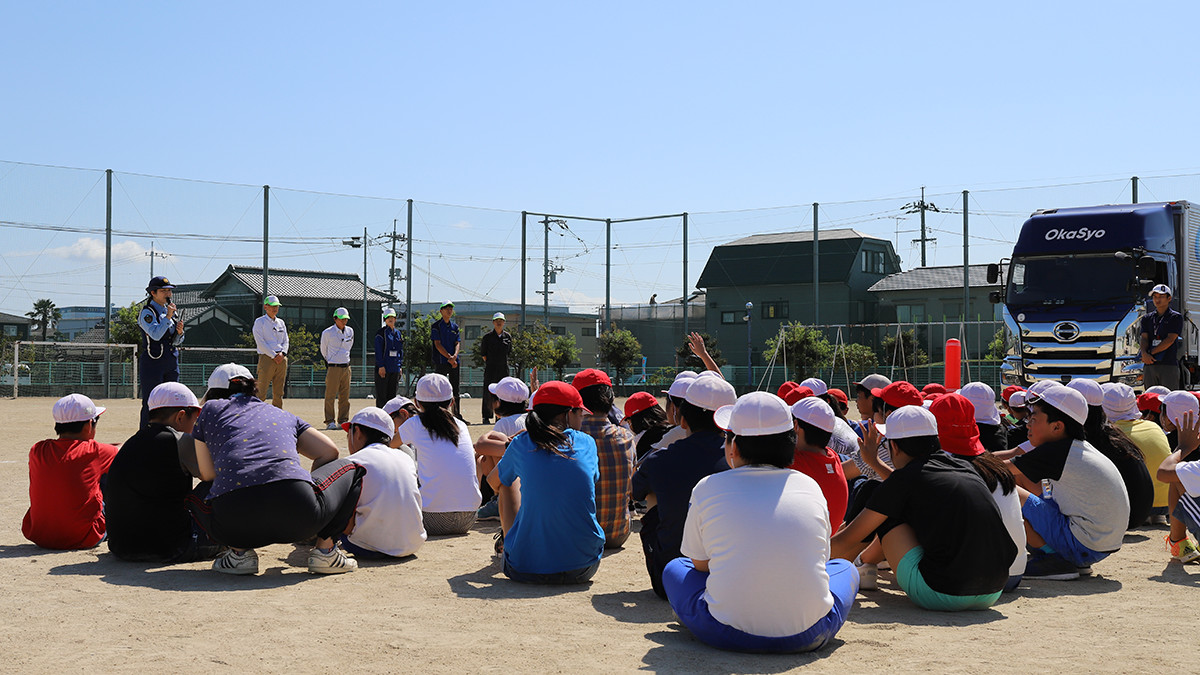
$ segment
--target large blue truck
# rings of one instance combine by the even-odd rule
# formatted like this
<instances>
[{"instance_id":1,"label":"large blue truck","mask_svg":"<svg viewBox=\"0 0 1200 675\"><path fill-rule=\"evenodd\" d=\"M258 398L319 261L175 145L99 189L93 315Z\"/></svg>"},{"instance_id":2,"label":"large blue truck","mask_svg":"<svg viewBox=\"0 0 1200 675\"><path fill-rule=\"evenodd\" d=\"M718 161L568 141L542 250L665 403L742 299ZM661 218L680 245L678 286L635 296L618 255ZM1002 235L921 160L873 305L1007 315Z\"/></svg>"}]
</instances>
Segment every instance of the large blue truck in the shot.
<instances>
[{"instance_id":1,"label":"large blue truck","mask_svg":"<svg viewBox=\"0 0 1200 675\"><path fill-rule=\"evenodd\" d=\"M1142 362L1140 358L1140 321L1148 309L1148 292L1153 285L1164 282L1174 290L1171 306L1185 317L1178 354L1184 384L1200 381L1197 365L1200 337L1192 317L1200 316L1200 209L1186 201L1168 202L1038 210L1023 224L1011 258L988 266L989 283L1005 280L1001 290L992 293L992 301L1002 303L1007 342L1001 377L1005 383L1026 386L1040 380L1094 379L1099 382L1121 382L1137 388L1142 385Z\"/></svg>"}]
</instances>

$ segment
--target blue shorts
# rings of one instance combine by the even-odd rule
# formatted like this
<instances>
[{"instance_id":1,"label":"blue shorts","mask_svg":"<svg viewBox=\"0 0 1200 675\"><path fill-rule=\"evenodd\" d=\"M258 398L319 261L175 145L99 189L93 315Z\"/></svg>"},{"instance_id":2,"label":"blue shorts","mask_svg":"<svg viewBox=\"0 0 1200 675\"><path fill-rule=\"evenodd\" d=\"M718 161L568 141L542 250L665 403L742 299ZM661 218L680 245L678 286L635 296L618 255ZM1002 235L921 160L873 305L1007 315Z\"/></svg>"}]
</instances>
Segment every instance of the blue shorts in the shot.
<instances>
[{"instance_id":1,"label":"blue shorts","mask_svg":"<svg viewBox=\"0 0 1200 675\"><path fill-rule=\"evenodd\" d=\"M1200 539L1200 503L1196 499L1185 493L1181 494L1177 505L1172 514L1175 518L1183 522L1188 530L1196 537Z\"/></svg>"},{"instance_id":2,"label":"blue shorts","mask_svg":"<svg viewBox=\"0 0 1200 675\"><path fill-rule=\"evenodd\" d=\"M368 560L381 560L393 558L393 556L374 550L364 548L353 543L349 540L345 534L339 535L339 541L344 551L353 554L357 559Z\"/></svg>"},{"instance_id":3,"label":"blue shorts","mask_svg":"<svg viewBox=\"0 0 1200 675\"><path fill-rule=\"evenodd\" d=\"M763 637L750 634L716 620L709 611L704 594L709 573L697 571L689 558L677 558L668 563L663 573L663 584L672 608L682 624L686 627L702 642L721 649L744 652L788 653L814 651L826 645L844 624L859 587L859 573L850 561L838 559L830 560L826 567L830 580L830 589L834 600L832 609L811 627L799 634L782 637Z\"/></svg>"},{"instance_id":4,"label":"blue shorts","mask_svg":"<svg viewBox=\"0 0 1200 675\"><path fill-rule=\"evenodd\" d=\"M1040 535L1057 553L1077 566L1089 566L1106 558L1112 552L1097 552L1081 544L1070 530L1068 517L1061 513L1055 501L1030 494L1022 507L1022 515L1036 533Z\"/></svg>"},{"instance_id":5,"label":"blue shorts","mask_svg":"<svg viewBox=\"0 0 1200 675\"><path fill-rule=\"evenodd\" d=\"M980 595L951 595L934 590L929 586L919 568L919 564L924 556L924 548L918 545L909 550L896 566L895 575L898 583L912 601L922 608L938 611L980 610L990 608L1000 597L1002 592Z\"/></svg>"}]
</instances>

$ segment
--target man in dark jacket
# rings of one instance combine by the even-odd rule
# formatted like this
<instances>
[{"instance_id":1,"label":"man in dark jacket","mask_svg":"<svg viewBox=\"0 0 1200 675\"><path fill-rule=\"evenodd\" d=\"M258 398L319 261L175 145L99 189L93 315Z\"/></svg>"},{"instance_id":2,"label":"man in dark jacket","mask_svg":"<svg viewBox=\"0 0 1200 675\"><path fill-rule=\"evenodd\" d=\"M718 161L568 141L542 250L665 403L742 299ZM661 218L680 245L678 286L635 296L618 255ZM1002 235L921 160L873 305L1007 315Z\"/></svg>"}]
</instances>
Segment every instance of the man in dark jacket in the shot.
<instances>
[{"instance_id":1,"label":"man in dark jacket","mask_svg":"<svg viewBox=\"0 0 1200 675\"><path fill-rule=\"evenodd\" d=\"M482 401L482 423L490 425L495 397L488 389L488 385L498 382L509 375L508 362L508 357L512 349L512 335L503 329L506 321L504 313L496 312L493 316L493 322L494 330L489 332L481 338L481 352L485 362Z\"/></svg>"}]
</instances>

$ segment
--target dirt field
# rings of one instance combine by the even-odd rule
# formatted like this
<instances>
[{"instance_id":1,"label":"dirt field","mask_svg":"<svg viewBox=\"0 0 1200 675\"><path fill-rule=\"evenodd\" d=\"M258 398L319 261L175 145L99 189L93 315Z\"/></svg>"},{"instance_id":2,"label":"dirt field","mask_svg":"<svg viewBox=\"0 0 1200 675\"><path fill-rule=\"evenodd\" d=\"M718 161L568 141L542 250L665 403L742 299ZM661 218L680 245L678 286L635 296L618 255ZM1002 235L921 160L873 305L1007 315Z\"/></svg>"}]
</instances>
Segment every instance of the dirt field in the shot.
<instances>
[{"instance_id":1,"label":"dirt field","mask_svg":"<svg viewBox=\"0 0 1200 675\"><path fill-rule=\"evenodd\" d=\"M160 672L606 672L781 672L801 668L815 672L1163 672L1187 666L1192 641L1188 608L1200 600L1200 566L1169 563L1162 544L1163 526L1128 533L1123 550L1095 566L1096 576L1073 582L1027 582L989 611L945 615L918 609L903 596L888 573L880 573L880 590L861 593L835 643L814 655L765 656L724 653L699 644L676 622L668 605L650 591L636 534L625 549L606 556L591 585L564 589L524 586L506 581L491 551L497 523L480 524L467 536L431 539L414 558L394 563L365 562L359 572L321 578L304 572L307 550L281 545L260 549L261 571L257 577L228 577L209 571L207 562L158 568L115 561L103 544L91 551L55 552L39 549L23 539L19 523L28 504L26 456L33 442L53 435L50 399L0 400L0 428L7 429L0 455L0 567L5 591L0 597L0 652L5 672L94 672L144 670ZM99 427L99 440L118 443L134 433L138 401L98 401L109 408ZM289 400L286 407L314 424L322 420L320 400ZM478 421L478 401L471 401L466 411ZM329 432L345 453L345 434Z\"/></svg>"}]
</instances>

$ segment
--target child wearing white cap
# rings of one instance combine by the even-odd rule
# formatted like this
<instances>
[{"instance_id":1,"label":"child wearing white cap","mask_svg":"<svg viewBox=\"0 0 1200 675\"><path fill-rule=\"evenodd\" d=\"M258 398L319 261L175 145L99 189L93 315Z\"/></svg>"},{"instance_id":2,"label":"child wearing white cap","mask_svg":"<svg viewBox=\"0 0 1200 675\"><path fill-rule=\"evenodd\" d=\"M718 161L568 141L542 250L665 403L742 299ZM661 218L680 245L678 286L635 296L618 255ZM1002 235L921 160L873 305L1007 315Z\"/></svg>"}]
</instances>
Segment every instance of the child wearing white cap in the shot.
<instances>
[{"instance_id":1,"label":"child wearing white cap","mask_svg":"<svg viewBox=\"0 0 1200 675\"><path fill-rule=\"evenodd\" d=\"M1030 554L1025 579L1071 580L1090 572L1090 566L1121 548L1130 513L1129 498L1125 485L1115 465L1086 441L1085 425L1089 412L1086 397L1074 389L1062 386L1046 387L1030 396L1029 439L1034 449L1007 461L1018 483ZM1043 497L1042 481L1049 482L1050 494Z\"/></svg>"},{"instance_id":2,"label":"child wearing white cap","mask_svg":"<svg viewBox=\"0 0 1200 675\"><path fill-rule=\"evenodd\" d=\"M1166 549L1173 559L1184 563L1200 560L1200 550L1188 536L1188 528L1200 539L1200 502L1185 490L1176 468L1176 480L1170 481L1169 497L1169 531L1165 538ZM1200 453L1195 450L1196 443L1190 436L1195 433L1195 424L1200 418L1200 401L1189 391L1173 391L1162 397L1162 421L1164 431L1176 438L1179 458L1190 463L1200 460ZM1162 471L1172 465L1165 463L1156 471L1160 480L1171 477L1171 473Z\"/></svg>"},{"instance_id":3,"label":"child wearing white cap","mask_svg":"<svg viewBox=\"0 0 1200 675\"><path fill-rule=\"evenodd\" d=\"M793 462L790 467L811 477L820 485L828 506L830 523L834 531L841 527L846 511L848 499L848 488L840 457L828 446L836 429L837 418L832 408L822 399L814 397L798 400L791 408L797 436Z\"/></svg>"},{"instance_id":4,"label":"child wearing white cap","mask_svg":"<svg viewBox=\"0 0 1200 675\"><path fill-rule=\"evenodd\" d=\"M792 462L796 438L791 411L783 400L768 392L752 392L714 413L717 424L726 430L725 456L731 470L704 477L694 488L684 530L682 556L667 564L662 582L675 615L698 639L717 648L740 651L799 652L818 650L830 641L845 622L858 589L858 573L847 560L830 560L828 510L820 487L812 478L787 468Z\"/></svg>"},{"instance_id":5,"label":"child wearing white cap","mask_svg":"<svg viewBox=\"0 0 1200 675\"><path fill-rule=\"evenodd\" d=\"M200 413L200 404L191 390L180 382L167 382L154 387L148 399L148 423L122 444L110 468L104 491L109 550L117 558L130 561L185 562L213 558L222 548L211 540L190 514L186 502L193 489L193 477L199 477L191 432Z\"/></svg>"},{"instance_id":6,"label":"child wearing white cap","mask_svg":"<svg viewBox=\"0 0 1200 675\"><path fill-rule=\"evenodd\" d=\"M43 548L66 550L92 548L106 536L106 524L100 480L107 472L118 450L117 446L98 442L95 438L97 423L105 408L96 406L89 398L81 394L70 394L56 401L52 411L57 438L40 441L33 446L29 454L30 506L23 519L21 532L29 540Z\"/></svg>"},{"instance_id":7,"label":"child wearing white cap","mask_svg":"<svg viewBox=\"0 0 1200 675\"><path fill-rule=\"evenodd\" d=\"M449 378L438 373L424 375L417 383L416 399L421 412L400 426L398 433L402 441L416 448L425 529L429 536L465 534L476 520L476 512L482 503L474 451L467 424L454 415L454 388Z\"/></svg>"},{"instance_id":8,"label":"child wearing white cap","mask_svg":"<svg viewBox=\"0 0 1200 675\"><path fill-rule=\"evenodd\" d=\"M481 481L480 488L486 500L477 512L477 520L499 520L499 506L494 491L500 483L495 473L495 468L512 438L525 431L526 412L530 393L529 387L520 379L507 376L486 386L491 398L490 409L498 418L492 430L480 437L474 444L476 456L477 473Z\"/></svg>"},{"instance_id":9,"label":"child wearing white cap","mask_svg":"<svg viewBox=\"0 0 1200 675\"><path fill-rule=\"evenodd\" d=\"M384 409L368 407L357 412L343 427L348 433L350 460L366 469L354 515L341 538L343 548L360 559L394 557L404 557L415 554L427 538L422 519L421 496L418 488L416 463L406 454L388 446L394 434L394 422Z\"/></svg>"},{"instance_id":10,"label":"child wearing white cap","mask_svg":"<svg viewBox=\"0 0 1200 675\"><path fill-rule=\"evenodd\" d=\"M980 440L986 450L993 453L1002 453L1008 449L1008 435L1001 423L1001 418L996 405L996 398L994 390L984 382L972 382L963 386L957 393L968 399L973 404L975 411L975 419L980 432Z\"/></svg>"},{"instance_id":11,"label":"child wearing white cap","mask_svg":"<svg viewBox=\"0 0 1200 675\"><path fill-rule=\"evenodd\" d=\"M1009 579L1009 569L1018 552L987 485L968 461L941 451L936 418L929 410L917 405L905 405L890 413L886 420L886 435L895 469L872 494L865 508L832 538L833 555L851 560L865 549L873 534L879 537L898 584L916 605L941 612L985 609L996 603Z\"/></svg>"}]
</instances>

